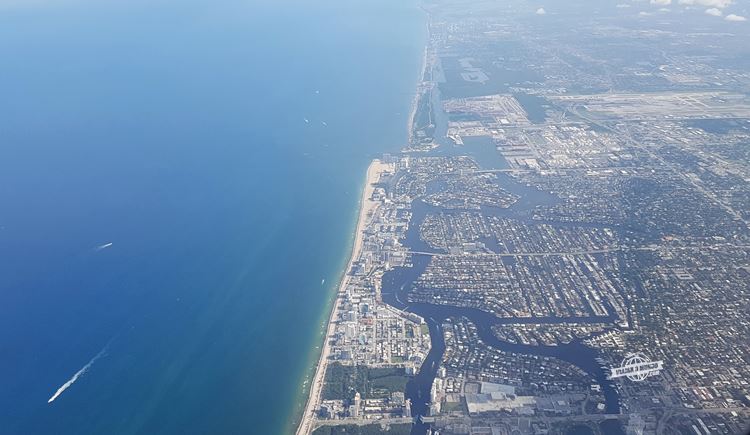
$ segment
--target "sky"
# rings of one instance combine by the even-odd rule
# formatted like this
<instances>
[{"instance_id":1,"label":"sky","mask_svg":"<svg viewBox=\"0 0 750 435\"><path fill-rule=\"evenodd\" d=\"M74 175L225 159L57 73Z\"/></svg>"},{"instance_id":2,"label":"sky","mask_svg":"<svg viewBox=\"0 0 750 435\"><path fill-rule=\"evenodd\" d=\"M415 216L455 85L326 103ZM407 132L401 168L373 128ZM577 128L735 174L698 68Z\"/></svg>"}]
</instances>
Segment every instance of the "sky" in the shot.
<instances>
[{"instance_id":1,"label":"sky","mask_svg":"<svg viewBox=\"0 0 750 435\"><path fill-rule=\"evenodd\" d=\"M692 13L705 15L706 19L721 20L732 23L746 23L750 17L750 0L612 0L612 7L633 12L631 13L642 17L655 16L661 16L665 14ZM530 0L531 11L540 16L562 12L572 4L570 2L554 1L543 2ZM597 1L596 6L602 6Z\"/></svg>"}]
</instances>

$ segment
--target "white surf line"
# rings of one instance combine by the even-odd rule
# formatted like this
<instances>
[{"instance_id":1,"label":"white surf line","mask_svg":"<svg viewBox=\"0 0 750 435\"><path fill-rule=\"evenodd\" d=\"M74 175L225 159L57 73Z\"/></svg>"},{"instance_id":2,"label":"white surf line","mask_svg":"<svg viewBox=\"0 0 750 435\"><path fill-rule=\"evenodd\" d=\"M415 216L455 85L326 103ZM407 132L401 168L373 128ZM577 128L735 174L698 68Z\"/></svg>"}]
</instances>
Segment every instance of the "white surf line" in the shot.
<instances>
[{"instance_id":1,"label":"white surf line","mask_svg":"<svg viewBox=\"0 0 750 435\"><path fill-rule=\"evenodd\" d=\"M107 347L106 345L100 352L89 361L86 365L73 375L73 377L62 385L48 400L48 404L52 402L56 399L67 389L81 377L92 366L95 361L105 354Z\"/></svg>"},{"instance_id":2,"label":"white surf line","mask_svg":"<svg viewBox=\"0 0 750 435\"><path fill-rule=\"evenodd\" d=\"M111 247L114 244L111 242L104 244L96 247L95 249L96 251L100 251L107 248Z\"/></svg>"}]
</instances>

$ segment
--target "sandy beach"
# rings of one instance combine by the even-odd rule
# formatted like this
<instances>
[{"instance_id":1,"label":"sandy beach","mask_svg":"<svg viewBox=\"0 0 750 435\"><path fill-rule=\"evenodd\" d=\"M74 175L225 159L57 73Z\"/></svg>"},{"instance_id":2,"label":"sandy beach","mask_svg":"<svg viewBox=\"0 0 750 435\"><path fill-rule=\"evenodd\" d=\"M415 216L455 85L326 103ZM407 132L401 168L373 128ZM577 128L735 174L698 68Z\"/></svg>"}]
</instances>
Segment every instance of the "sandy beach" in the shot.
<instances>
[{"instance_id":1,"label":"sandy beach","mask_svg":"<svg viewBox=\"0 0 750 435\"><path fill-rule=\"evenodd\" d=\"M364 238L364 231L368 224L373 210L379 203L371 199L375 188L374 184L378 182L382 172L392 169L392 165L384 163L376 159L368 167L365 185L361 197L359 214L352 251L344 274L339 285L328 322L322 350L311 385L309 394L301 421L296 432L297 435L309 435L314 430L315 409L320 400L326 371L330 354L329 338L333 335L341 298L350 280L352 265L360 256Z\"/></svg>"},{"instance_id":2,"label":"sandy beach","mask_svg":"<svg viewBox=\"0 0 750 435\"><path fill-rule=\"evenodd\" d=\"M422 62L420 71L420 75L417 82L418 84L416 93L415 93L410 106L410 110L407 123L408 141L411 144L413 140L415 116L416 116L422 93L422 86L424 82L424 79L428 65L428 48L426 47L423 52Z\"/></svg>"}]
</instances>

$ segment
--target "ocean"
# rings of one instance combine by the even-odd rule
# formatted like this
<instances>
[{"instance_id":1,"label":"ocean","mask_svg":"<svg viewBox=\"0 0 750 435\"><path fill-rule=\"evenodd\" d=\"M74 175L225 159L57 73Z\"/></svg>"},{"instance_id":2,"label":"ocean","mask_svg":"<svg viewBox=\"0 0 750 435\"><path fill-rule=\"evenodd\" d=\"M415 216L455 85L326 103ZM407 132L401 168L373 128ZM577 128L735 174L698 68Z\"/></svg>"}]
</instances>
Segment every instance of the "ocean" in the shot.
<instances>
[{"instance_id":1,"label":"ocean","mask_svg":"<svg viewBox=\"0 0 750 435\"><path fill-rule=\"evenodd\" d=\"M290 433L307 396L303 383L313 369L334 290L348 257L367 164L382 153L397 151L406 142L408 113L419 77L426 34L426 18L415 0L260 0L0 0L0 374L0 434L277 434Z\"/></svg>"}]
</instances>

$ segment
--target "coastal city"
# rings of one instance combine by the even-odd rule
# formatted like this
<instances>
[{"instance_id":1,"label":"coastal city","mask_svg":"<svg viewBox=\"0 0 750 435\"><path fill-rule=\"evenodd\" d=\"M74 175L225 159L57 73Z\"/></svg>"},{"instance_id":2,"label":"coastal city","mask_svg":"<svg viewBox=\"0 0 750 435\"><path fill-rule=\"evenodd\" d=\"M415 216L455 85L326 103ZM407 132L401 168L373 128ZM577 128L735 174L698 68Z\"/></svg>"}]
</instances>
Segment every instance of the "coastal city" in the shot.
<instances>
[{"instance_id":1,"label":"coastal city","mask_svg":"<svg viewBox=\"0 0 750 435\"><path fill-rule=\"evenodd\" d=\"M335 295L318 365L298 434L388 433L393 434L644 434L677 435L741 434L750 428L750 77L741 58L750 30L746 25L709 24L707 14L695 14L688 28L667 12L634 10L652 7L647 3L598 4L582 19L580 5L556 11L530 7L529 3L449 0L425 3L430 41L425 51L424 77L418 87L409 124L409 142L399 154L382 155L368 167L351 259ZM714 40L721 40L725 51L709 51Z\"/></svg>"},{"instance_id":2,"label":"coastal city","mask_svg":"<svg viewBox=\"0 0 750 435\"><path fill-rule=\"evenodd\" d=\"M0 435L750 435L750 0L0 0L0 239Z\"/></svg>"}]
</instances>

